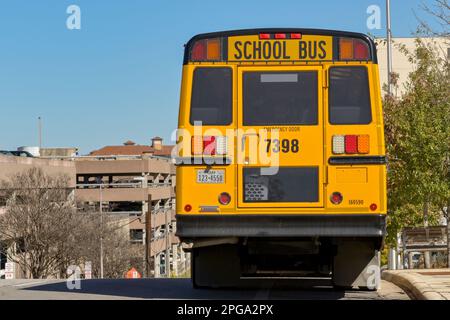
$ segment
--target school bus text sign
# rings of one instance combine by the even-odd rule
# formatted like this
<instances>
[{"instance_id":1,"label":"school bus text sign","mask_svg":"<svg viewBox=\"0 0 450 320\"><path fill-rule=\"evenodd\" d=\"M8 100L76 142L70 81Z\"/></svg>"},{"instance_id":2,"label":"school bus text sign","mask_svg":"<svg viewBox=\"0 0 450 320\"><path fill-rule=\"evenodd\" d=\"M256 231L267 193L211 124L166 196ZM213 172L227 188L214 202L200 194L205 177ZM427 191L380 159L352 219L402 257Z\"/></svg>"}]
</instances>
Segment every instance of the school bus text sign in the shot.
<instances>
[{"instance_id":1,"label":"school bus text sign","mask_svg":"<svg viewBox=\"0 0 450 320\"><path fill-rule=\"evenodd\" d=\"M259 39L258 36L253 35L251 36L241 36L229 37L228 42L228 62L235 61L248 62L255 61L329 61L333 60L333 37L329 36L311 36L305 35L300 39Z\"/></svg>"}]
</instances>

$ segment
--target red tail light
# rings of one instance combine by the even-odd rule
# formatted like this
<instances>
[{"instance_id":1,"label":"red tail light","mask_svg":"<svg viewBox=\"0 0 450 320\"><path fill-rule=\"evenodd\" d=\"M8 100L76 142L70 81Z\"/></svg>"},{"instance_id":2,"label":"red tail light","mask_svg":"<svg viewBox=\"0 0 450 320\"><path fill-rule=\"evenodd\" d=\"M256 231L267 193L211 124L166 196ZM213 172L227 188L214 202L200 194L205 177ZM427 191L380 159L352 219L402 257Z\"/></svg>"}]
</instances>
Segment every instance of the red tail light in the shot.
<instances>
[{"instance_id":1,"label":"red tail light","mask_svg":"<svg viewBox=\"0 0 450 320\"><path fill-rule=\"evenodd\" d=\"M374 203L370 205L370 210L372 211L376 211L377 209L377 205Z\"/></svg>"},{"instance_id":2,"label":"red tail light","mask_svg":"<svg viewBox=\"0 0 450 320\"><path fill-rule=\"evenodd\" d=\"M209 136L211 137L203 137L203 154L206 155L215 155L216 153L216 138L213 136Z\"/></svg>"},{"instance_id":3,"label":"red tail light","mask_svg":"<svg viewBox=\"0 0 450 320\"><path fill-rule=\"evenodd\" d=\"M350 154L357 154L358 152L358 136L356 135L346 135L345 138L345 153Z\"/></svg>"},{"instance_id":4,"label":"red tail light","mask_svg":"<svg viewBox=\"0 0 450 320\"><path fill-rule=\"evenodd\" d=\"M275 39L286 39L286 34L278 33L276 34L275 35Z\"/></svg>"},{"instance_id":5,"label":"red tail light","mask_svg":"<svg viewBox=\"0 0 450 320\"><path fill-rule=\"evenodd\" d=\"M354 44L354 59L359 60L368 60L369 58L369 49L366 43L365 43L361 41L355 41Z\"/></svg>"},{"instance_id":6,"label":"red tail light","mask_svg":"<svg viewBox=\"0 0 450 320\"><path fill-rule=\"evenodd\" d=\"M333 204L337 205L341 203L342 203L343 199L343 197L341 193L339 192L335 192L331 195L330 200Z\"/></svg>"},{"instance_id":7,"label":"red tail light","mask_svg":"<svg viewBox=\"0 0 450 320\"><path fill-rule=\"evenodd\" d=\"M272 34L266 33L262 33L258 35L260 40L277 39L302 39L302 34L300 33L278 33Z\"/></svg>"},{"instance_id":8,"label":"red tail light","mask_svg":"<svg viewBox=\"0 0 450 320\"><path fill-rule=\"evenodd\" d=\"M196 42L195 43L192 49L191 58L192 60L199 61L206 60L207 56L207 49L206 40L200 40Z\"/></svg>"},{"instance_id":9,"label":"red tail light","mask_svg":"<svg viewBox=\"0 0 450 320\"><path fill-rule=\"evenodd\" d=\"M227 205L229 204L231 200L231 196L228 193L224 192L219 195L219 203L223 205Z\"/></svg>"},{"instance_id":10,"label":"red tail light","mask_svg":"<svg viewBox=\"0 0 450 320\"><path fill-rule=\"evenodd\" d=\"M192 210L192 206L188 204L186 205L185 205L184 209L186 212L190 212Z\"/></svg>"}]
</instances>

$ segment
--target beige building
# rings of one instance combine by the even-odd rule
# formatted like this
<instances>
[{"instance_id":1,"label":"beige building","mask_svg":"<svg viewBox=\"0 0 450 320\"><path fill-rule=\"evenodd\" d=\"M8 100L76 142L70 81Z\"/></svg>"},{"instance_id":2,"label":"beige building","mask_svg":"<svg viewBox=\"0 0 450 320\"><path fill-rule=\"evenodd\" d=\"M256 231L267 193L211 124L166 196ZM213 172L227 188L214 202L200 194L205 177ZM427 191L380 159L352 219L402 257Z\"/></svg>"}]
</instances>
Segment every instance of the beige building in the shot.
<instances>
[{"instance_id":1,"label":"beige building","mask_svg":"<svg viewBox=\"0 0 450 320\"><path fill-rule=\"evenodd\" d=\"M392 53L393 72L399 74L398 91L393 93L397 96L401 96L404 93L405 85L408 79L409 74L414 71L415 65L411 63L405 55L400 49L402 47L406 48L409 52L414 52L416 45L416 38L393 38ZM388 82L387 61L387 44L386 39L376 39L378 58L380 73L380 79L381 89ZM442 38L421 38L426 43L435 42L437 45L443 58L449 59L450 54L450 45L448 39Z\"/></svg>"}]
</instances>

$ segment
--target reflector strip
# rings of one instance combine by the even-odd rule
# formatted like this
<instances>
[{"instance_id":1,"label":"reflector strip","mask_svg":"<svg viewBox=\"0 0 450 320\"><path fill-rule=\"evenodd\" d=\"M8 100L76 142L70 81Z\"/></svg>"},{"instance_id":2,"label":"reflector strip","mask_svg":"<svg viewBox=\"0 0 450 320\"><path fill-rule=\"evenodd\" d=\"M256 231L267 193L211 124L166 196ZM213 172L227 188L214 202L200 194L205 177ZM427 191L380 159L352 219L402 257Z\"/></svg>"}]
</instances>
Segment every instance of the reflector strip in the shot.
<instances>
[{"instance_id":1,"label":"reflector strip","mask_svg":"<svg viewBox=\"0 0 450 320\"><path fill-rule=\"evenodd\" d=\"M332 145L333 153L336 154L344 154L345 152L345 137L340 135L341 136L333 136L333 141Z\"/></svg>"},{"instance_id":2,"label":"reflector strip","mask_svg":"<svg viewBox=\"0 0 450 320\"><path fill-rule=\"evenodd\" d=\"M352 156L350 157L331 157L328 162L331 165L372 165L370 164L378 165L382 165L387 163L387 160L385 156Z\"/></svg>"}]
</instances>

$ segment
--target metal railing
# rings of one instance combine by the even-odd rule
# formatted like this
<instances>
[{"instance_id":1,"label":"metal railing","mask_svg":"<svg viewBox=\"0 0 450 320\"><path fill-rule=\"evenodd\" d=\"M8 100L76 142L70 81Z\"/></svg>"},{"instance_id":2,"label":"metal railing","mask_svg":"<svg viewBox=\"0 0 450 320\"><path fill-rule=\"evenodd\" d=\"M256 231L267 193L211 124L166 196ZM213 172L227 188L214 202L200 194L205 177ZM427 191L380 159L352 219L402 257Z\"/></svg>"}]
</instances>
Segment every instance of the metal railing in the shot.
<instances>
[{"instance_id":1,"label":"metal railing","mask_svg":"<svg viewBox=\"0 0 450 320\"><path fill-rule=\"evenodd\" d=\"M76 188L79 189L85 189L83 188L92 189L98 189L103 188L101 189L116 188L142 188L142 184L141 182L137 182L135 183L90 183L76 184Z\"/></svg>"},{"instance_id":2,"label":"metal railing","mask_svg":"<svg viewBox=\"0 0 450 320\"><path fill-rule=\"evenodd\" d=\"M122 188L144 188L143 182L139 181L138 182L110 183L80 183L76 184L76 188L79 189L98 189L103 188L101 189ZM172 184L168 182L160 183L147 182L147 188L170 187L172 186Z\"/></svg>"},{"instance_id":3,"label":"metal railing","mask_svg":"<svg viewBox=\"0 0 450 320\"><path fill-rule=\"evenodd\" d=\"M140 216L143 214L142 211L103 211L104 214L119 216L121 215L133 217Z\"/></svg>"},{"instance_id":4,"label":"metal railing","mask_svg":"<svg viewBox=\"0 0 450 320\"><path fill-rule=\"evenodd\" d=\"M71 160L71 161L87 159L98 160L119 160L123 159L128 160L135 160L156 159L171 162L171 157L158 156L152 155L108 155L104 156L43 156L39 157L40 159L59 160Z\"/></svg>"}]
</instances>

